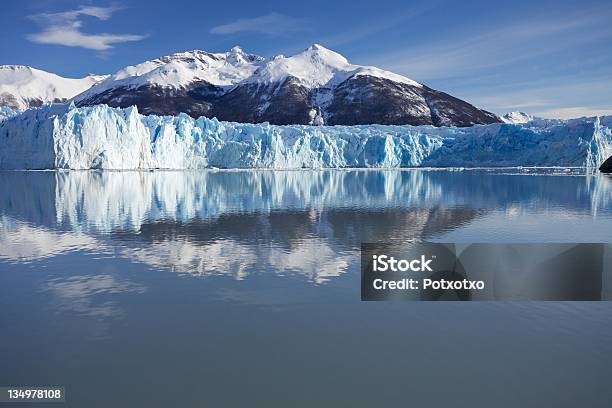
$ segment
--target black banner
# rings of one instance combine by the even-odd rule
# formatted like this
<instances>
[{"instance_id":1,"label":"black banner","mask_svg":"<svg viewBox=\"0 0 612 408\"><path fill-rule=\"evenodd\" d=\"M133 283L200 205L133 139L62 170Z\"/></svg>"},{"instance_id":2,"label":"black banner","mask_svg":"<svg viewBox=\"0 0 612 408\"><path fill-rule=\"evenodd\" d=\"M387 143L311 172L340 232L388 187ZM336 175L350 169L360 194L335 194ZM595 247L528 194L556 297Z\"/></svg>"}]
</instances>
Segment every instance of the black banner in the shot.
<instances>
[{"instance_id":1,"label":"black banner","mask_svg":"<svg viewBox=\"0 0 612 408\"><path fill-rule=\"evenodd\" d=\"M589 243L567 244L493 244L486 243L466 244L433 243L413 242L399 245L377 244L361 244L361 299L365 301L392 300L530 300L578 301L612 300L612 248L610 244Z\"/></svg>"}]
</instances>

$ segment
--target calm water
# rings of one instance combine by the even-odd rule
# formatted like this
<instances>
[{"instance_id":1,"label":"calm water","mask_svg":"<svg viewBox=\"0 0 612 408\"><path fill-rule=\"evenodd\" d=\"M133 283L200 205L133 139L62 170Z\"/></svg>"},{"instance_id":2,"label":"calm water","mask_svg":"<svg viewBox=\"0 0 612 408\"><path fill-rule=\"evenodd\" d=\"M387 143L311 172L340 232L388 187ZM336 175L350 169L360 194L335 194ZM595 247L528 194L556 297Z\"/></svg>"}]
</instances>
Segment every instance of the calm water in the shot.
<instances>
[{"instance_id":1,"label":"calm water","mask_svg":"<svg viewBox=\"0 0 612 408\"><path fill-rule=\"evenodd\" d=\"M0 385L64 385L70 407L306 407L439 406L444 405L477 407L608 406L612 397L612 302L570 303L551 302L479 303L359 302L359 243L364 242L395 242L413 238L450 242L612 242L612 178L567 172L498 170L494 171L155 172L0 172ZM605 281L603 290L612 292L612 282Z\"/></svg>"}]
</instances>

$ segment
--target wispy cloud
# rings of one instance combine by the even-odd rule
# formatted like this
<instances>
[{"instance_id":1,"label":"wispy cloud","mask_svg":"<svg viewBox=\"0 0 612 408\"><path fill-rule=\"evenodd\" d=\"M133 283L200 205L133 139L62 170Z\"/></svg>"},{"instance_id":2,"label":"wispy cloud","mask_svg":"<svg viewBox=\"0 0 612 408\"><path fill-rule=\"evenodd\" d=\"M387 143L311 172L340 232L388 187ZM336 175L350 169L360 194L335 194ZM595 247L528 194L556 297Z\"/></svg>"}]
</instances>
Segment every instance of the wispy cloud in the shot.
<instances>
[{"instance_id":1,"label":"wispy cloud","mask_svg":"<svg viewBox=\"0 0 612 408\"><path fill-rule=\"evenodd\" d=\"M612 107L600 107L582 106L577 107L569 107L556 109L552 109L540 112L536 112L535 115L539 117L550 118L556 118L567 119L583 117L590 117L597 116L612 115Z\"/></svg>"},{"instance_id":2,"label":"wispy cloud","mask_svg":"<svg viewBox=\"0 0 612 408\"><path fill-rule=\"evenodd\" d=\"M590 72L583 75L573 75L558 77L545 78L533 81L519 82L488 86L484 89L473 89L467 88L460 96L476 104L494 112L502 114L511 111L519 110L541 117L572 118L570 117L605 115L612 113L612 104L609 100L607 93L602 93L600 89L612 89L612 78L604 76L593 76Z\"/></svg>"},{"instance_id":3,"label":"wispy cloud","mask_svg":"<svg viewBox=\"0 0 612 408\"><path fill-rule=\"evenodd\" d=\"M541 57L599 40L604 40L612 36L612 30L605 28L606 13L586 12L582 15L575 15L558 18L540 18L536 21L522 21L470 35L454 32L452 36L434 43L430 43L379 56L378 63L384 65L390 69L402 72L417 79L424 80L459 77L466 75L474 75ZM591 27L595 24L603 24L602 30L585 30L586 27Z\"/></svg>"},{"instance_id":4,"label":"wispy cloud","mask_svg":"<svg viewBox=\"0 0 612 408\"><path fill-rule=\"evenodd\" d=\"M428 12L432 11L440 1L432 0L424 4L412 6L406 11L399 11L383 19L378 18L374 18L362 24L353 25L352 28L342 31L336 31L334 34L320 38L317 42L332 47L361 42L361 40L366 39L378 34L408 23L411 20L421 17Z\"/></svg>"},{"instance_id":5,"label":"wispy cloud","mask_svg":"<svg viewBox=\"0 0 612 408\"><path fill-rule=\"evenodd\" d=\"M252 18L242 18L230 23L225 24L214 27L209 32L213 34L233 34L241 32L253 32L271 35L279 35L303 31L307 28L305 20L288 16L274 12L269 14Z\"/></svg>"},{"instance_id":6,"label":"wispy cloud","mask_svg":"<svg viewBox=\"0 0 612 408\"><path fill-rule=\"evenodd\" d=\"M29 17L41 25L42 31L37 33L29 34L25 37L33 42L41 44L52 44L75 47L79 47L101 51L113 48L113 44L134 41L138 41L143 39L147 36L132 34L85 33L81 30L83 24L81 20L83 16L93 17L103 21L110 19L114 12L121 9L115 6L106 7L82 6L77 9L54 13L42 13L33 15Z\"/></svg>"},{"instance_id":7,"label":"wispy cloud","mask_svg":"<svg viewBox=\"0 0 612 408\"><path fill-rule=\"evenodd\" d=\"M601 90L610 89L612 78L608 69L611 59L609 54L599 50L612 39L612 27L608 24L609 8L586 8L572 14L562 13L539 14L522 19L497 21L495 26L459 26L447 31L437 32L415 44L402 49L370 56L369 63L400 73L452 94L486 109L500 114L515 110L520 110L543 117L571 117L610 114L612 107L607 93Z\"/></svg>"}]
</instances>

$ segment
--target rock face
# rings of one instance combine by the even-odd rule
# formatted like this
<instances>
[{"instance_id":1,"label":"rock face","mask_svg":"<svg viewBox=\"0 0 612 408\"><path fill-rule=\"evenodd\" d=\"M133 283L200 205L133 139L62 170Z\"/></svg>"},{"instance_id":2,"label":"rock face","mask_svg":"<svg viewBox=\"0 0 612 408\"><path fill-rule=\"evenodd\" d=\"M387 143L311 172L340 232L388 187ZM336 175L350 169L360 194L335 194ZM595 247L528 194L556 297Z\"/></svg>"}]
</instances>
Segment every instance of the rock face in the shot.
<instances>
[{"instance_id":1,"label":"rock face","mask_svg":"<svg viewBox=\"0 0 612 408\"><path fill-rule=\"evenodd\" d=\"M211 53L196 51L180 53L126 68L75 98L77 106L101 104L123 108L135 105L144 114L173 115L183 112L195 118L200 116L215 117L220 120L248 123L323 125L401 124L445 126L467 126L501 122L497 116L443 92L437 91L410 79L378 68L351 64L341 55L316 44L300 53L290 57L279 56L267 58L244 53L238 46L225 53Z\"/></svg>"},{"instance_id":2,"label":"rock face","mask_svg":"<svg viewBox=\"0 0 612 408\"><path fill-rule=\"evenodd\" d=\"M605 173L612 173L612 156L611 156L606 160L605 160L603 164L599 167L600 172Z\"/></svg>"},{"instance_id":3,"label":"rock face","mask_svg":"<svg viewBox=\"0 0 612 408\"><path fill-rule=\"evenodd\" d=\"M416 125L453 126L463 127L478 124L486 124L498 122L497 116L478 109L466 102L445 93L423 86L417 86L393 81L389 79L363 75L357 77L349 78L334 89L332 101L324 111L327 115L326 123L332 125L392 124L397 125L407 124Z\"/></svg>"}]
</instances>

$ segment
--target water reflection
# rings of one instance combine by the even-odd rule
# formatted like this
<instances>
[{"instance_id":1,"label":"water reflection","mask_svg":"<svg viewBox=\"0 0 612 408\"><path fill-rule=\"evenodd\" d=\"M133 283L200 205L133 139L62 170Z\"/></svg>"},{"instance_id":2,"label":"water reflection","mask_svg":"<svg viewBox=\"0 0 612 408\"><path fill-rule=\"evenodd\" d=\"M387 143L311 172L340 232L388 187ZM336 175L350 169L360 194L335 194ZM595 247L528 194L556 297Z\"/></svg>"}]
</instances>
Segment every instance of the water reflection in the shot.
<instances>
[{"instance_id":1,"label":"water reflection","mask_svg":"<svg viewBox=\"0 0 612 408\"><path fill-rule=\"evenodd\" d=\"M113 317L117 317L121 314L121 310L115 301L97 299L124 293L134 293L136 294L145 292L145 287L139 284L123 279L119 279L111 275L105 274L92 276L88 275L79 275L66 278L57 278L49 280L46 287L43 291L51 293L56 299L58 303L57 310L64 311L68 311L87 316L104 318Z\"/></svg>"},{"instance_id":2,"label":"water reflection","mask_svg":"<svg viewBox=\"0 0 612 408\"><path fill-rule=\"evenodd\" d=\"M434 302L359 302L359 244L364 241L404 241L412 238L452 242L581 242L609 240L612 227L611 180L602 176L509 174L485 171L419 171L193 172L0 172L0 324L11 335L0 337L0 384L60 384L66 386L73 406L176 406L219 406L327 406L332 401L354 407L380 405L382 395L389 406L410 398L417 405L449 406L461 395L477 406L523 406L527 400L538 406L556 406L560 400L606 407L611 398L608 382L612 349L610 302L532 303L476 302L469 304ZM515 291L531 283L528 276L519 274L498 284ZM612 286L608 275L601 284L602 297L611 298ZM440 383L449 389L439 393Z\"/></svg>"},{"instance_id":3,"label":"water reflection","mask_svg":"<svg viewBox=\"0 0 612 408\"><path fill-rule=\"evenodd\" d=\"M612 178L604 176L564 176L499 174L495 172L471 171L454 172L444 171L392 171L274 171L214 172L0 172L0 187L3 192L0 203L1 213L36 224L106 232L116 229L138 230L144 222L164 219L186 222L196 218L208 219L235 212L257 212L284 209L301 210L340 208L365 209L459 207L520 210L538 203L562 208L566 211L596 213L600 208L609 209L612 202Z\"/></svg>"},{"instance_id":4,"label":"water reflection","mask_svg":"<svg viewBox=\"0 0 612 408\"><path fill-rule=\"evenodd\" d=\"M94 237L85 233L77 232L58 231L42 226L35 226L7 217L1 217L0 222L0 260L5 259L12 262L21 263L26 263L37 260L76 250L87 250L104 251L105 245Z\"/></svg>"},{"instance_id":5,"label":"water reflection","mask_svg":"<svg viewBox=\"0 0 612 408\"><path fill-rule=\"evenodd\" d=\"M0 212L2 216L0 231L0 258L12 262L32 261L78 250L98 253L113 251L121 257L156 268L197 275L227 274L239 280L253 274L266 272L299 274L318 284L355 268L360 242L391 242L412 239L441 239L451 232L494 219L496 228L512 228L512 223L534 216L542 219L534 228L547 228L546 216L554 213L554 218L572 217L596 219L599 214L609 218L612 196L612 179L602 176L518 175L487 171L328 171L158 172L0 172Z\"/></svg>"}]
</instances>

